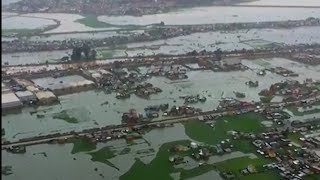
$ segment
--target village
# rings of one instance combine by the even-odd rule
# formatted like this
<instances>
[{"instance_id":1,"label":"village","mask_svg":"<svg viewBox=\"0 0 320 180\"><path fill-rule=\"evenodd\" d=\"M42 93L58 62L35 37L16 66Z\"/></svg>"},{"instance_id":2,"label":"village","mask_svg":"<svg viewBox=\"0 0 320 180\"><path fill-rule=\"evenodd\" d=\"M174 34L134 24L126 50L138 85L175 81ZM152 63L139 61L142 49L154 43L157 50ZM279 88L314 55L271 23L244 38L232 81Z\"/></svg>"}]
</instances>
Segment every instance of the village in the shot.
<instances>
[{"instance_id":1,"label":"village","mask_svg":"<svg viewBox=\"0 0 320 180\"><path fill-rule=\"evenodd\" d=\"M320 6L317 0L156 0L53 0L3 0L2 5L2 55L1 102L2 118L1 122L2 178L7 180L26 179L48 179L141 180L145 179L166 180L211 180L313 180L320 179L320 42L319 30L320 24Z\"/></svg>"},{"instance_id":2,"label":"village","mask_svg":"<svg viewBox=\"0 0 320 180\"><path fill-rule=\"evenodd\" d=\"M246 92L233 91L235 97L226 97L221 99L218 105L210 110L199 108L200 104L206 104L211 95L197 94L181 94L178 98L181 103L176 105L177 100L173 100L174 105L170 102L145 106L142 112L133 107L122 113L120 125L109 125L99 128L93 128L75 131L22 138L17 141L2 141L2 147L11 153L26 153L28 146L47 143L52 144L67 144L76 141L84 141L95 144L108 142L119 139L124 139L128 142L134 141L143 137L145 133L153 129L173 128L175 123L204 123L214 130L225 117L255 116L259 114L265 121L271 123L264 131L253 133L237 131L237 128L229 130L225 139L214 145L192 142L177 144L171 147L168 162L176 166L190 163L189 157L198 163L198 167L211 166L207 162L210 157L233 153L238 150L237 142L248 141L253 143L248 145L253 152L260 158L270 159L269 163L261 165L254 165L248 164L247 168L230 171L220 170L221 176L227 179L232 179L242 176L275 170L283 177L287 179L297 179L319 173L319 165L318 156L314 154L315 150L319 145L319 140L314 137L309 137L305 135L319 128L318 119L290 121L291 115L284 111L285 108L297 108L301 107L310 108L319 104L320 91L319 86L320 82L309 78L302 82L289 80L278 82L259 92L260 101L246 101ZM125 101L133 96L147 100L156 95L166 93L162 87L148 81L154 78L162 78L172 81L185 81L189 79L189 72L208 71L229 73L248 71L248 67L238 58L224 56L225 52L216 51L210 58L194 58L199 54L189 53L192 58L180 60L174 60L159 62L146 61L148 65L141 61L133 66L124 62L120 63L117 61L104 67L88 67L77 70L57 70L46 72L21 74L21 72L7 74L7 79L2 81L2 110L11 113L12 109L16 113L26 107L49 106L59 103L60 96L86 91L99 90L109 96L113 96L119 101ZM255 72L256 77L264 77L268 72L284 78L290 77L295 78L294 72L283 67L276 67ZM60 119L70 123L77 123L77 119L64 110L53 115L53 119ZM251 89L259 87L260 82L248 81L243 84ZM289 138L294 135L299 134L298 144ZM47 115L34 112L29 113L36 113L39 120ZM100 106L111 106L112 102L105 101ZM280 102L271 102L275 96L282 99ZM5 170L9 175L12 171L8 166ZM3 136L6 134L5 129L1 129Z\"/></svg>"}]
</instances>

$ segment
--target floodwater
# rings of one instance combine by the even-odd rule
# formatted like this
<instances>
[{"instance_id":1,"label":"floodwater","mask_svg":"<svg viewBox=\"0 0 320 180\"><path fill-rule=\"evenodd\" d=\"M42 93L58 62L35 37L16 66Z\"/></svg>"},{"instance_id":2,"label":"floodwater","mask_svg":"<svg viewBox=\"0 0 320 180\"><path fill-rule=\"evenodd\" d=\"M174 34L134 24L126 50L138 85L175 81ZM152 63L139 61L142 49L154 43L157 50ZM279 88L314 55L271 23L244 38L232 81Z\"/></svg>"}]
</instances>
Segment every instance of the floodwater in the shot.
<instances>
[{"instance_id":1,"label":"floodwater","mask_svg":"<svg viewBox=\"0 0 320 180\"><path fill-rule=\"evenodd\" d=\"M309 17L320 17L320 9L314 8L287 8L247 7L224 7L215 6L211 7L207 7L184 9L175 12L171 12L163 14L145 15L141 17L125 16L99 16L97 20L116 25L147 25L155 23L159 23L162 21L167 25L176 25L199 24L226 23L243 22L253 22L272 21L295 20L305 19Z\"/></svg>"},{"instance_id":2,"label":"floodwater","mask_svg":"<svg viewBox=\"0 0 320 180\"><path fill-rule=\"evenodd\" d=\"M1 3L2 6L7 5L13 3L15 3L20 1L22 0L2 0Z\"/></svg>"},{"instance_id":3,"label":"floodwater","mask_svg":"<svg viewBox=\"0 0 320 180\"><path fill-rule=\"evenodd\" d=\"M68 39L98 39L110 37L115 36L129 36L134 34L143 33L143 31L139 30L135 30L137 31L111 31L101 32L85 33L81 33L63 34L43 35L39 36L34 36L30 37L30 40L33 41L62 41Z\"/></svg>"},{"instance_id":4,"label":"floodwater","mask_svg":"<svg viewBox=\"0 0 320 180\"><path fill-rule=\"evenodd\" d=\"M274 42L279 43L289 44L290 45L304 43L308 44L320 42L320 33L319 35L320 26L314 27L308 27L289 29L257 29L245 30L229 32L216 32L196 33L189 35L185 36L181 36L165 40L161 40L149 42L137 43L132 43L127 45L128 48L137 48L136 50L128 50L127 52L129 56L133 56L139 53L143 53L147 55L157 54L161 53L168 54L180 54L193 51L194 50L200 51L205 49L208 51L213 51L219 48L225 50L244 49L242 48L250 49L262 47L266 45L270 44ZM255 40L264 41L265 43L260 46L257 44L250 43L251 40ZM148 46L160 46L160 49L148 49ZM142 47L141 49L137 49L140 47Z\"/></svg>"},{"instance_id":5,"label":"floodwater","mask_svg":"<svg viewBox=\"0 0 320 180\"><path fill-rule=\"evenodd\" d=\"M263 6L264 5L281 6L315 6L320 6L320 4L319 0L258 0L256 1L243 3L239 3L239 4L244 5L259 5Z\"/></svg>"},{"instance_id":6,"label":"floodwater","mask_svg":"<svg viewBox=\"0 0 320 180\"><path fill-rule=\"evenodd\" d=\"M70 154L73 144L57 145L50 145L46 144L27 147L27 152L23 155L18 155L5 152L7 151L2 151L3 156L2 163L4 165L12 165L14 174L3 177L8 180L19 179L46 179L50 180L61 179L104 179L98 174L102 174L109 179L119 179L120 176L128 171L135 162L135 158L139 158L145 163L149 163L155 156L160 146L165 143L180 140L185 140L189 139L185 132L182 124L176 124L175 126L163 129L156 129L149 132L143 137L149 142L147 143L144 139L135 140L136 144L128 146L125 140L120 139L103 144L101 143L97 145L97 149L108 146L118 155L108 160L120 169L119 171L107 165L97 162L93 162L90 160L90 156L83 152L75 154ZM136 154L140 150L144 150L154 148L155 151L150 154ZM131 149L129 153L120 155L118 153L125 148L129 148ZM41 153L46 152L47 158ZM94 171L95 168L99 168L97 172ZM85 169L82 171L77 171L80 169ZM76 161L72 159L76 157ZM51 172L47 172L49 168ZM77 173L69 173L71 172L79 172Z\"/></svg>"},{"instance_id":7,"label":"floodwater","mask_svg":"<svg viewBox=\"0 0 320 180\"><path fill-rule=\"evenodd\" d=\"M61 24L60 25L60 26L52 30L47 31L44 33L70 32L89 31L93 31L97 29L97 28L93 28L89 27L77 22L74 21L84 18L85 17L77 14L56 13L29 13L31 14L26 14L23 16L33 17L37 17L53 19L59 20ZM109 27L111 28L98 28L100 30L107 30L105 29L111 30L115 30L119 28Z\"/></svg>"},{"instance_id":8,"label":"floodwater","mask_svg":"<svg viewBox=\"0 0 320 180\"><path fill-rule=\"evenodd\" d=\"M73 50L63 50L59 51L53 51L33 52L25 52L21 53L5 54L2 53L1 55L2 60L2 64L7 61L10 64L15 65L22 64L45 63L47 59L49 63L50 62L55 62L59 61L62 57L69 55L67 54L71 55L72 51Z\"/></svg>"},{"instance_id":9,"label":"floodwater","mask_svg":"<svg viewBox=\"0 0 320 180\"><path fill-rule=\"evenodd\" d=\"M72 130L79 130L92 127L99 127L114 124L120 124L122 113L127 111L133 107L139 112L143 113L145 106L167 103L171 106L174 105L183 105L183 100L178 96L189 94L194 95L201 94L207 97L206 103L198 103L193 106L201 108L205 111L211 110L217 107L221 97L235 97L234 91L245 92L247 97L242 100L255 101L259 100L258 92L263 89L267 88L272 84L287 79L295 79L301 81L308 77L316 80L320 80L320 66L307 66L285 59L275 58L273 59L263 59L252 61L244 59L243 63L251 68L253 68L246 71L229 73L225 72L199 71L192 71L188 72L189 79L186 81L171 81L165 78L159 77L153 77L147 81L158 87L162 88L163 92L156 95L152 95L150 100L141 99L132 94L131 99L121 100L117 100L114 93L108 95L103 92L88 91L59 97L61 104L50 106L44 106L37 108L38 114L44 114L45 118L37 118L35 114L30 114L35 109L29 108L24 108L22 113L2 116L2 124L6 131L5 138L9 140L15 140L26 137L30 137L42 134L71 131ZM256 73L261 69L268 67L274 67L280 65L301 74L299 77L289 77L285 78L281 76L268 72L266 76L257 76ZM61 112L63 110L70 112L82 112L86 118L82 118L78 124L71 124L59 119L53 119L53 114ZM255 88L249 88L244 82L251 81L260 81L259 87ZM100 105L108 100L109 105Z\"/></svg>"},{"instance_id":10,"label":"floodwater","mask_svg":"<svg viewBox=\"0 0 320 180\"><path fill-rule=\"evenodd\" d=\"M10 17L3 19L2 20L2 29L35 29L42 28L47 26L56 24L53 20L37 18L26 17L14 16L15 17Z\"/></svg>"},{"instance_id":11,"label":"floodwater","mask_svg":"<svg viewBox=\"0 0 320 180\"><path fill-rule=\"evenodd\" d=\"M269 45L274 42L279 43L283 43L292 45L302 43L316 43L320 42L319 26L308 27L289 29L257 29L223 32L217 32L195 33L190 35L177 37L164 40L160 40L148 42L134 43L127 44L128 49L116 49L113 54L113 57L122 56L127 52L129 56L135 56L141 53L147 55L157 54L161 53L166 54L180 54L193 51L194 50L200 51L204 49L208 51L213 51L219 48L225 50L244 49L242 48L250 49L262 47L265 45ZM24 53L2 54L3 64L7 61L11 65L34 63L43 63L47 60L50 62L54 62L71 53L71 50L65 50L61 51L56 51ZM159 48L150 48L153 46ZM254 41L260 41L257 43ZM101 49L105 48L99 48L97 50Z\"/></svg>"}]
</instances>

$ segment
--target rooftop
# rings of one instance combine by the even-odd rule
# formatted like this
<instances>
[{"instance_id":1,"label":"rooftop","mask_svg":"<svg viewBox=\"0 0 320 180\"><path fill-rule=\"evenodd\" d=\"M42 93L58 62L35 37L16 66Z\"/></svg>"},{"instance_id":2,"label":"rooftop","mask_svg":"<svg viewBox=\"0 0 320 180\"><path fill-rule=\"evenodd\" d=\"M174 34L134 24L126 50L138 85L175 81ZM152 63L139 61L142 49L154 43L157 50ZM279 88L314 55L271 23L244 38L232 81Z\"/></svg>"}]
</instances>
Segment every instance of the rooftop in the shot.
<instances>
[{"instance_id":1,"label":"rooftop","mask_svg":"<svg viewBox=\"0 0 320 180\"><path fill-rule=\"evenodd\" d=\"M31 92L29 91L18 91L14 93L17 95L15 96L20 97L33 96L35 95Z\"/></svg>"},{"instance_id":2,"label":"rooftop","mask_svg":"<svg viewBox=\"0 0 320 180\"><path fill-rule=\"evenodd\" d=\"M20 102L20 101L17 96L13 93L5 93L7 94L2 94L2 96L1 100L2 104L14 102Z\"/></svg>"},{"instance_id":3,"label":"rooftop","mask_svg":"<svg viewBox=\"0 0 320 180\"><path fill-rule=\"evenodd\" d=\"M69 76L65 76L56 78L50 77L43 78L33 79L33 82L37 85L46 89L51 89L53 90L66 88L74 86L80 86L86 84L93 84L94 82L87 80L83 77L78 75L73 75Z\"/></svg>"},{"instance_id":4,"label":"rooftop","mask_svg":"<svg viewBox=\"0 0 320 180\"><path fill-rule=\"evenodd\" d=\"M36 96L39 100L44 99L52 98L56 98L56 96L50 91L40 91L36 93Z\"/></svg>"}]
</instances>

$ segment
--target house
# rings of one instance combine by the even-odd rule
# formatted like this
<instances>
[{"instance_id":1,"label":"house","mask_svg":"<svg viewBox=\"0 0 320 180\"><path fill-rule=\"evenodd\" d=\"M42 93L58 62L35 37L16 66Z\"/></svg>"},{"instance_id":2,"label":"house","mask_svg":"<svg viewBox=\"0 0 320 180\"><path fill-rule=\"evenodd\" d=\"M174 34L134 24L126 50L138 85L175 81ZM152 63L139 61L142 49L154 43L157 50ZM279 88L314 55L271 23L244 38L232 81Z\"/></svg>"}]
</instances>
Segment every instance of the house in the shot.
<instances>
[{"instance_id":1,"label":"house","mask_svg":"<svg viewBox=\"0 0 320 180\"><path fill-rule=\"evenodd\" d=\"M37 99L36 97L32 92L28 91L19 91L15 92L16 96L22 101L20 102L27 103L25 102L36 101Z\"/></svg>"}]
</instances>

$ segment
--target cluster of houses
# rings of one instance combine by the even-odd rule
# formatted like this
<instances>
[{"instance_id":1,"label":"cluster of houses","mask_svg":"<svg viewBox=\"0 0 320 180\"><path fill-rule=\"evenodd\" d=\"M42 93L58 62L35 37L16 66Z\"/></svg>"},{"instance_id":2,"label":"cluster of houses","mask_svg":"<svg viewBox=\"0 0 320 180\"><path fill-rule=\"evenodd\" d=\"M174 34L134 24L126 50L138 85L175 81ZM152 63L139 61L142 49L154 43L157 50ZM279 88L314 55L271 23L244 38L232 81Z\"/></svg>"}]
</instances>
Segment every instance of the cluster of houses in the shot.
<instances>
[{"instance_id":1,"label":"cluster of houses","mask_svg":"<svg viewBox=\"0 0 320 180\"><path fill-rule=\"evenodd\" d=\"M264 96L282 96L284 102L293 101L295 101L301 99L305 99L319 95L319 90L317 87L317 83L319 82L316 82L311 79L305 79L307 80L303 83L298 82L300 81L288 80L287 80L283 82L276 83L271 85L269 89L265 89L260 92L259 95Z\"/></svg>"}]
</instances>

